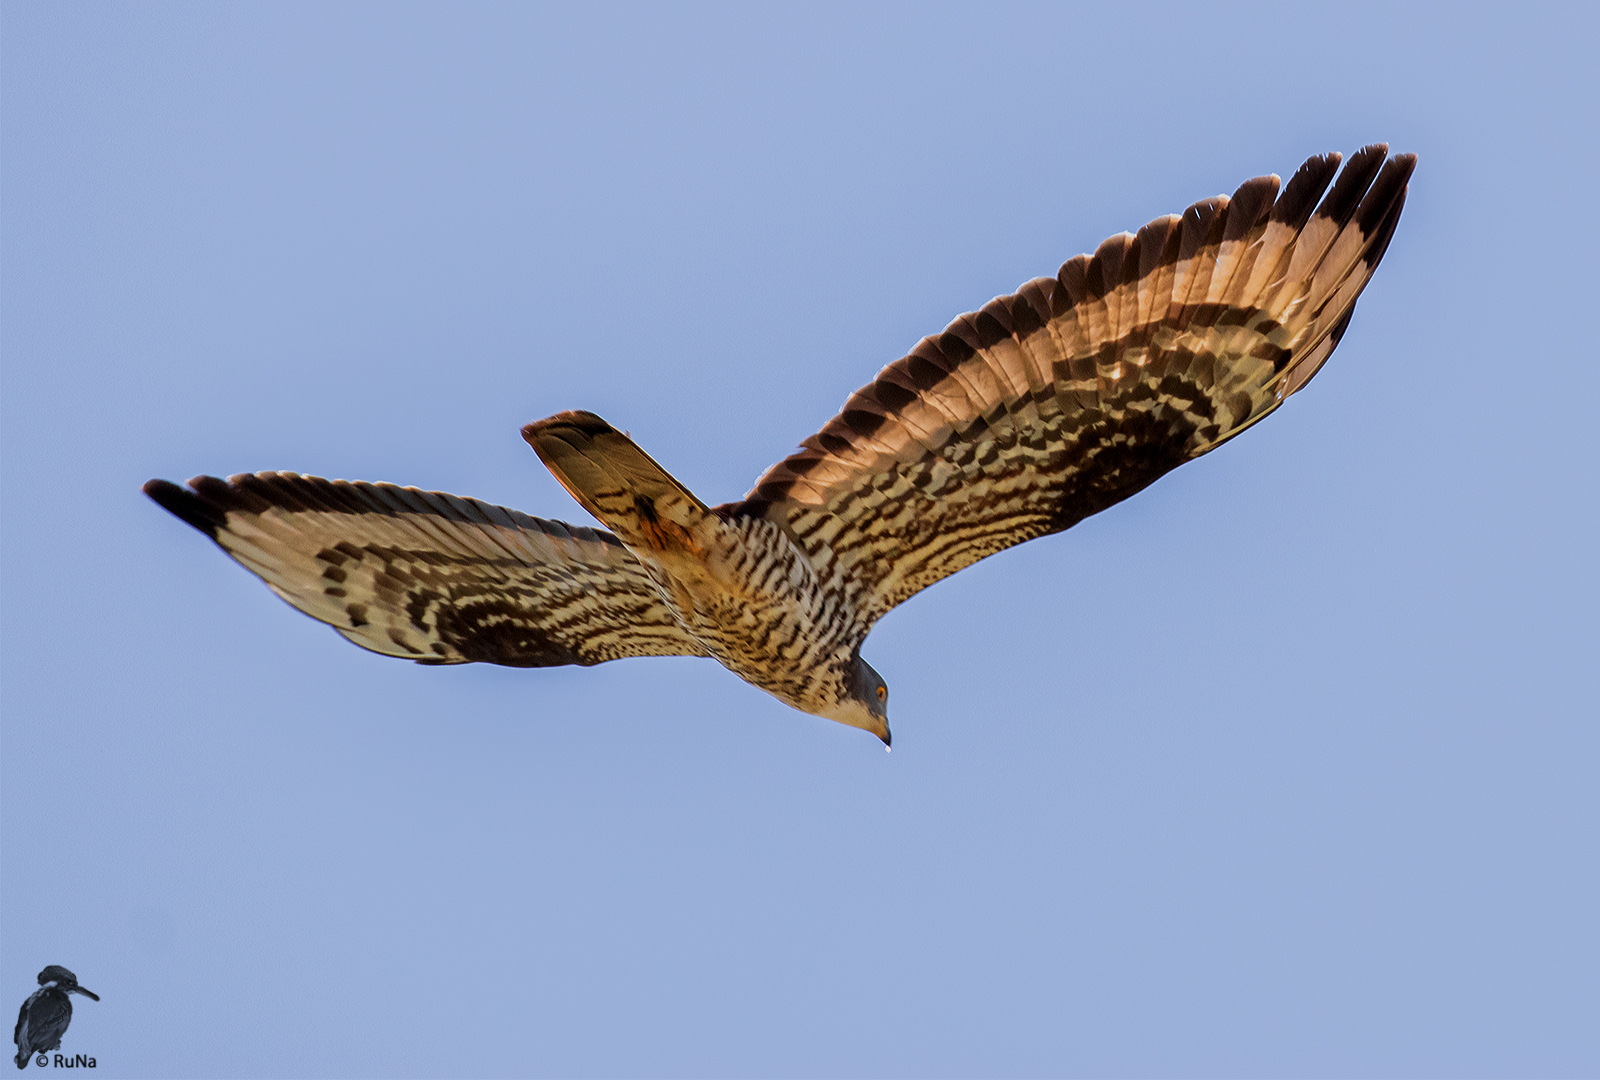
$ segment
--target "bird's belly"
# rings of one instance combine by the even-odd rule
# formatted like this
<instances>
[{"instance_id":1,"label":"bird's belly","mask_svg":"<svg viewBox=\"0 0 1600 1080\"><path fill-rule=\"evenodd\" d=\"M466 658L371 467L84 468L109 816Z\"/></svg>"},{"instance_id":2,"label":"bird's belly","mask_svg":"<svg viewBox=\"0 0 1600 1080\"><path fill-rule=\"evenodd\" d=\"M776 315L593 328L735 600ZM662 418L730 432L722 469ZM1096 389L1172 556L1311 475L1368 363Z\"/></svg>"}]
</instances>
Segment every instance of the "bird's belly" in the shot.
<instances>
[{"instance_id":1,"label":"bird's belly","mask_svg":"<svg viewBox=\"0 0 1600 1080\"><path fill-rule=\"evenodd\" d=\"M742 678L801 711L816 713L836 705L841 688L840 657L848 655L855 643L849 639L852 624L840 590L820 581L814 568L784 537L769 525L768 530L730 529L706 558L676 565L671 560L659 563L665 577L663 593L685 626L714 658Z\"/></svg>"},{"instance_id":2,"label":"bird's belly","mask_svg":"<svg viewBox=\"0 0 1600 1080\"><path fill-rule=\"evenodd\" d=\"M832 636L806 619L796 606L777 603L748 602L723 604L698 610L693 632L718 661L745 680L803 711L812 712L831 704L832 658L837 649L829 647Z\"/></svg>"}]
</instances>

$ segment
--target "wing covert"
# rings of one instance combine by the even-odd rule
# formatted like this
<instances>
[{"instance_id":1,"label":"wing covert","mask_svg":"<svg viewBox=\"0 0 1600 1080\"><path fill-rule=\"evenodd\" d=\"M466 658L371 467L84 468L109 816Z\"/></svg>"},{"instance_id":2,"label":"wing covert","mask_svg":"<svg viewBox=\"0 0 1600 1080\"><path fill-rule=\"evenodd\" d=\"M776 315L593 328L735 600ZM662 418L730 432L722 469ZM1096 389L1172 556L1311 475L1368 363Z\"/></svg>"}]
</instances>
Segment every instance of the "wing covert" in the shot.
<instances>
[{"instance_id":1,"label":"wing covert","mask_svg":"<svg viewBox=\"0 0 1600 1080\"><path fill-rule=\"evenodd\" d=\"M144 486L148 496L204 533L290 604L368 650L436 665L483 661L510 666L589 665L629 656L706 655L700 645L682 629L635 558L611 533L541 519L473 499L380 483L333 481L290 473L266 472L229 478L196 477L188 489L157 479Z\"/></svg>"}]
</instances>

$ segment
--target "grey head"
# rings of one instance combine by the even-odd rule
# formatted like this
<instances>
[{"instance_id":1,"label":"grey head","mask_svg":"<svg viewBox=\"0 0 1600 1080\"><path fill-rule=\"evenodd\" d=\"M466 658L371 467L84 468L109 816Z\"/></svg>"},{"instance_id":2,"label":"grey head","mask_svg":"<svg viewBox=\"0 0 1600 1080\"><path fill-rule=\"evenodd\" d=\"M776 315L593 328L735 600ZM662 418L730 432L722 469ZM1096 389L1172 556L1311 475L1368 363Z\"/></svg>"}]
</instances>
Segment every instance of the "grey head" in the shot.
<instances>
[{"instance_id":1,"label":"grey head","mask_svg":"<svg viewBox=\"0 0 1600 1080\"><path fill-rule=\"evenodd\" d=\"M889 748L891 744L887 707L888 690L885 680L859 654L859 645L850 655L844 681L846 696L835 708L825 715L829 718L874 733Z\"/></svg>"},{"instance_id":2,"label":"grey head","mask_svg":"<svg viewBox=\"0 0 1600 1080\"><path fill-rule=\"evenodd\" d=\"M69 970L59 965L49 965L38 974L37 981L42 987L52 983L65 993L78 993L97 1001L101 1000L98 995L78 985L77 977Z\"/></svg>"}]
</instances>

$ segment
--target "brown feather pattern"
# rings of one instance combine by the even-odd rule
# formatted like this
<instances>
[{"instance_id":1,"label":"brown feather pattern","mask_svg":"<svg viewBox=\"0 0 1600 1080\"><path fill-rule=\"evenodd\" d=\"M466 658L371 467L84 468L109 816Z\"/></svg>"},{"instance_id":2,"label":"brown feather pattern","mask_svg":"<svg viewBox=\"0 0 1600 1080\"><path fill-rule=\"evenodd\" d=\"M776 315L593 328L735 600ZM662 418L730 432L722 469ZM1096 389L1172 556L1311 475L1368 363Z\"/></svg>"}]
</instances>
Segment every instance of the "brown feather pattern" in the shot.
<instances>
[{"instance_id":1,"label":"brown feather pattern","mask_svg":"<svg viewBox=\"0 0 1600 1080\"><path fill-rule=\"evenodd\" d=\"M1038 278L928 337L847 400L839 415L761 477L744 502L721 508L723 514L758 516L780 523L809 554L842 564L863 634L877 618L921 589L991 553L1062 529L1137 492L1174 467L1205 453L1269 414L1311 378L1331 352L1398 219L1414 157L1404 154L1386 162L1387 146L1375 144L1355 154L1334 183L1338 154L1310 158L1280 192L1276 175L1249 180L1233 194L1197 202L1181 215L1157 218L1134 235L1123 233L1063 265L1055 278Z\"/></svg>"},{"instance_id":2,"label":"brown feather pattern","mask_svg":"<svg viewBox=\"0 0 1600 1080\"><path fill-rule=\"evenodd\" d=\"M608 532L540 519L477 500L381 483L334 481L291 473L267 472L229 478L196 477L187 490L165 481L151 481L144 489L157 502L201 530L290 604L368 650L427 663L448 664L482 661L511 666L590 665L627 656L706 655L700 645L680 628L638 560Z\"/></svg>"},{"instance_id":3,"label":"brown feather pattern","mask_svg":"<svg viewBox=\"0 0 1600 1080\"><path fill-rule=\"evenodd\" d=\"M566 412L526 426L524 436L567 489L615 533L570 526L439 492L272 472L145 485L151 498L210 537L291 604L368 649L425 663L590 664L633 655L707 655L794 707L872 731L888 743L887 686L859 654L874 621L918 591L994 552L1074 525L1254 425L1307 383L1331 354L1395 229L1415 159L1375 144L1355 154L1340 172L1338 154L1310 158L1285 185L1269 175L1113 238L927 337L847 399L839 414L763 475L743 501L709 509L624 434L593 413Z\"/></svg>"}]
</instances>

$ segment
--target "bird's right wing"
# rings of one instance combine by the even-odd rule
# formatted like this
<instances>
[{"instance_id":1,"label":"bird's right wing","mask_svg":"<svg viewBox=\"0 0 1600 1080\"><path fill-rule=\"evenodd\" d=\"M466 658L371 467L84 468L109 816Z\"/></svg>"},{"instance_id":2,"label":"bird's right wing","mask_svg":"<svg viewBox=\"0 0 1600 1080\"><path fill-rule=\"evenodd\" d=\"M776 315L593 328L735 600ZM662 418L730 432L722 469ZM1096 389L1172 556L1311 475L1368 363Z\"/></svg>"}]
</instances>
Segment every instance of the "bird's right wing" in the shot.
<instances>
[{"instance_id":1,"label":"bird's right wing","mask_svg":"<svg viewBox=\"0 0 1600 1080\"><path fill-rule=\"evenodd\" d=\"M835 561L854 588L853 605L866 625L916 592L991 553L1064 528L1135 493L1171 469L1219 445L1269 414L1313 376L1337 344L1359 295L1382 256L1399 216L1415 157L1401 154L1387 163L1381 143L1357 153L1318 207L1339 163L1338 154L1311 158L1280 193L1276 175L1246 182L1233 197L1212 198L1103 243L1096 254L1069 260L1055 278L1038 278L921 342L910 355L886 367L798 452L769 469L742 503L720 508L723 514L763 517L784 526L811 558Z\"/></svg>"},{"instance_id":2,"label":"bird's right wing","mask_svg":"<svg viewBox=\"0 0 1600 1080\"><path fill-rule=\"evenodd\" d=\"M478 500L388 484L336 481L290 473L263 472L222 479L198 476L185 487L154 479L143 488L155 502L206 534L289 603L369 651L436 664L483 662L522 667L590 665L627 656L706 655L700 644L683 630L634 556L611 533L540 519Z\"/></svg>"}]
</instances>

